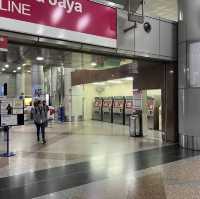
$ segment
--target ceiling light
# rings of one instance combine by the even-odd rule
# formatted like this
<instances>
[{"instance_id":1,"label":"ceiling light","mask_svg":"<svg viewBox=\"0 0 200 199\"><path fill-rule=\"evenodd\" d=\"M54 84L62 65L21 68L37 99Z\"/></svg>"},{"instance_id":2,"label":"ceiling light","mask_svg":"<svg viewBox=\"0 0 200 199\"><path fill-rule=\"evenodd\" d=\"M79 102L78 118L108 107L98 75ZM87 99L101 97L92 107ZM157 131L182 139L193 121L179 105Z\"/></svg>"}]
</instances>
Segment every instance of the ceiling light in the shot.
<instances>
[{"instance_id":1,"label":"ceiling light","mask_svg":"<svg viewBox=\"0 0 200 199\"><path fill-rule=\"evenodd\" d=\"M113 2L108 2L108 6L114 7L116 4Z\"/></svg>"},{"instance_id":2,"label":"ceiling light","mask_svg":"<svg viewBox=\"0 0 200 199\"><path fill-rule=\"evenodd\" d=\"M102 86L106 84L103 82L96 82L91 84L96 85L100 85L98 86L102 85Z\"/></svg>"},{"instance_id":3,"label":"ceiling light","mask_svg":"<svg viewBox=\"0 0 200 199\"><path fill-rule=\"evenodd\" d=\"M92 66L97 66L97 63L96 62L92 62L91 65Z\"/></svg>"},{"instance_id":4,"label":"ceiling light","mask_svg":"<svg viewBox=\"0 0 200 199\"><path fill-rule=\"evenodd\" d=\"M30 73L32 71L29 70L26 72Z\"/></svg>"},{"instance_id":5,"label":"ceiling light","mask_svg":"<svg viewBox=\"0 0 200 199\"><path fill-rule=\"evenodd\" d=\"M124 78L123 80L128 81L133 81L133 77L126 77L128 78Z\"/></svg>"},{"instance_id":6,"label":"ceiling light","mask_svg":"<svg viewBox=\"0 0 200 199\"><path fill-rule=\"evenodd\" d=\"M16 73L16 70L13 70L13 73Z\"/></svg>"},{"instance_id":7,"label":"ceiling light","mask_svg":"<svg viewBox=\"0 0 200 199\"><path fill-rule=\"evenodd\" d=\"M22 63L22 66L26 66L25 62L23 65Z\"/></svg>"},{"instance_id":8,"label":"ceiling light","mask_svg":"<svg viewBox=\"0 0 200 199\"><path fill-rule=\"evenodd\" d=\"M17 70L21 70L21 67L17 67Z\"/></svg>"},{"instance_id":9,"label":"ceiling light","mask_svg":"<svg viewBox=\"0 0 200 199\"><path fill-rule=\"evenodd\" d=\"M39 61L43 61L44 59L44 57L39 56L35 58L37 59L35 60Z\"/></svg>"},{"instance_id":10,"label":"ceiling light","mask_svg":"<svg viewBox=\"0 0 200 199\"><path fill-rule=\"evenodd\" d=\"M7 69L3 68L2 67L2 71L5 71Z\"/></svg>"},{"instance_id":11,"label":"ceiling light","mask_svg":"<svg viewBox=\"0 0 200 199\"><path fill-rule=\"evenodd\" d=\"M170 74L174 74L174 70L170 70L169 72Z\"/></svg>"},{"instance_id":12,"label":"ceiling light","mask_svg":"<svg viewBox=\"0 0 200 199\"><path fill-rule=\"evenodd\" d=\"M9 65L7 64L6 63L5 68L9 68Z\"/></svg>"},{"instance_id":13,"label":"ceiling light","mask_svg":"<svg viewBox=\"0 0 200 199\"><path fill-rule=\"evenodd\" d=\"M120 84L123 83L119 80L109 80L108 83L116 84Z\"/></svg>"}]
</instances>

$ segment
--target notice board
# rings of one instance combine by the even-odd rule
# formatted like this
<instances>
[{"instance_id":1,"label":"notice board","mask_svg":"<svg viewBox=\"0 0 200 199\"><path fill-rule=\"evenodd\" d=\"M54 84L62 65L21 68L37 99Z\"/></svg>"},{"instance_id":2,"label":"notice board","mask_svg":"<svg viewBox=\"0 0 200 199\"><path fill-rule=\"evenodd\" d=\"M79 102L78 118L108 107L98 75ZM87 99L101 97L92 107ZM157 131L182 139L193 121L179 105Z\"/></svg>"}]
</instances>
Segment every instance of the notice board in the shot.
<instances>
[{"instance_id":1,"label":"notice board","mask_svg":"<svg viewBox=\"0 0 200 199\"><path fill-rule=\"evenodd\" d=\"M0 126L15 126L24 125L24 100L23 100L16 98L2 98L4 99L0 99Z\"/></svg>"}]
</instances>

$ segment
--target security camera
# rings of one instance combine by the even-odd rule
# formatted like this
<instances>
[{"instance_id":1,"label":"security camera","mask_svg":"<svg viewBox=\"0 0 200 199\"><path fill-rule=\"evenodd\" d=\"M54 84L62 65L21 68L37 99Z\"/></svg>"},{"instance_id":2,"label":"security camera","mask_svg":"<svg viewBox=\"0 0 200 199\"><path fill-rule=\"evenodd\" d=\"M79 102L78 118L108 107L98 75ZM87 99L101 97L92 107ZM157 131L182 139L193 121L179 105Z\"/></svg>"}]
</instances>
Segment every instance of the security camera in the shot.
<instances>
[{"instance_id":1,"label":"security camera","mask_svg":"<svg viewBox=\"0 0 200 199\"><path fill-rule=\"evenodd\" d=\"M150 23L149 22L145 22L144 24L144 28L145 32L150 33L152 28Z\"/></svg>"}]
</instances>

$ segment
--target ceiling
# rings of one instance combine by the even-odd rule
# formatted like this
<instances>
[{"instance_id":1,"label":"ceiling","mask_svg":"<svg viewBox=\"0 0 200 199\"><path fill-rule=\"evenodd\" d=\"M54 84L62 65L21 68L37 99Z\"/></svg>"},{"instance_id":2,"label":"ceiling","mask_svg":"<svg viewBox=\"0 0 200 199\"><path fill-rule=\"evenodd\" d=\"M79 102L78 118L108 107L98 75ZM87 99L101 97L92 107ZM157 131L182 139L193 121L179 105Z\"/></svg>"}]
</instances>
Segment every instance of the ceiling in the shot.
<instances>
[{"instance_id":1,"label":"ceiling","mask_svg":"<svg viewBox=\"0 0 200 199\"><path fill-rule=\"evenodd\" d=\"M159 17L166 19L173 20L173 21L177 21L178 17L178 3L177 1L179 0L143 0L145 1L144 6L144 14L148 16L152 16ZM124 5L125 0L108 0L106 1L111 1L117 4L121 4ZM99 0L97 1L101 1L103 0Z\"/></svg>"},{"instance_id":2,"label":"ceiling","mask_svg":"<svg viewBox=\"0 0 200 199\"><path fill-rule=\"evenodd\" d=\"M151 16L155 16L171 20L177 21L178 19L178 9L177 0L145 0L145 4L144 9L145 15Z\"/></svg>"},{"instance_id":3,"label":"ceiling","mask_svg":"<svg viewBox=\"0 0 200 199\"><path fill-rule=\"evenodd\" d=\"M31 72L31 65L36 64L44 65L44 68L51 66L54 67L59 67L63 66L67 68L84 69L90 69L95 70L111 68L118 67L125 64L131 63L133 61L130 59L124 59L111 56L95 55L86 53L74 52L70 51L53 49L36 47L37 46L30 46L13 44L9 44L8 52L0 52L0 72L9 73L13 73L13 71L20 72L22 71L27 72ZM37 57L41 57L45 60L37 61Z\"/></svg>"}]
</instances>

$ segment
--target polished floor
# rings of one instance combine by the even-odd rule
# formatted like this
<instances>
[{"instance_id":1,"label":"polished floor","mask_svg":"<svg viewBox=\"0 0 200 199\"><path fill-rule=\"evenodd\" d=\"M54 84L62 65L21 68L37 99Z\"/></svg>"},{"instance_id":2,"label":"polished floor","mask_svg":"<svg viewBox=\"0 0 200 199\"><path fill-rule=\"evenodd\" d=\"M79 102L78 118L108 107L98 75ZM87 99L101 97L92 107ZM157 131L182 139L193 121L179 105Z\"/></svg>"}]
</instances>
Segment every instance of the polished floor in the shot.
<instances>
[{"instance_id":1,"label":"polished floor","mask_svg":"<svg viewBox=\"0 0 200 199\"><path fill-rule=\"evenodd\" d=\"M144 138L132 138L128 136L128 127L98 122L82 122L70 124L50 124L46 132L48 144L44 145L36 142L35 128L33 125L11 128L11 151L15 152L17 156L10 158L0 158L0 199L7 199L11 198L18 199L29 198L46 199L50 198L61 199L142 199L183 199L190 198L195 199L200 198L200 153L181 149L177 145L167 144L163 144L153 132L146 132ZM3 132L0 136L0 150L4 152L5 146Z\"/></svg>"}]
</instances>

